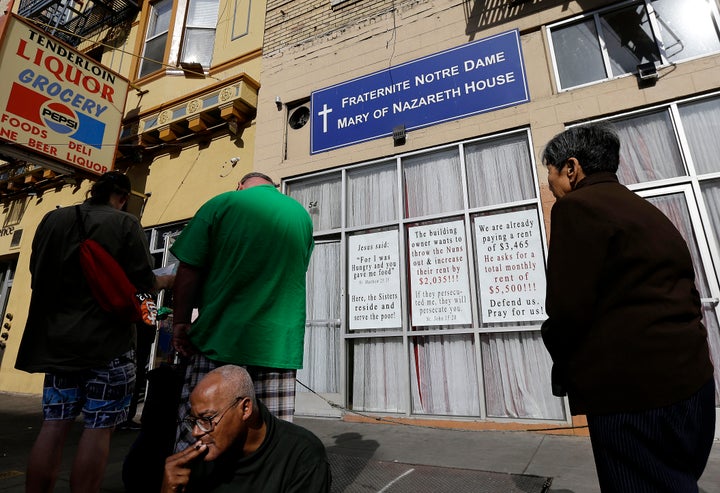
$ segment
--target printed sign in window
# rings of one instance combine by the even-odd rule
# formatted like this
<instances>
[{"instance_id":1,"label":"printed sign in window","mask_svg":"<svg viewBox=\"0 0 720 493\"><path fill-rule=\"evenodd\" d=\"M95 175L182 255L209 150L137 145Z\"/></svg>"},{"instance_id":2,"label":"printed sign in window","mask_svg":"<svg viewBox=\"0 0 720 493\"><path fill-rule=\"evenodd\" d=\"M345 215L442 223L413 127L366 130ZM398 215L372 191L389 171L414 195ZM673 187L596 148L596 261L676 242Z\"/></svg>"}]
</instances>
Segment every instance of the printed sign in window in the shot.
<instances>
[{"instance_id":1,"label":"printed sign in window","mask_svg":"<svg viewBox=\"0 0 720 493\"><path fill-rule=\"evenodd\" d=\"M348 276L349 312L349 329L392 328L401 326L401 308L398 237L395 230L382 232L351 236L348 241L348 258L349 272Z\"/></svg>"},{"instance_id":2,"label":"printed sign in window","mask_svg":"<svg viewBox=\"0 0 720 493\"><path fill-rule=\"evenodd\" d=\"M529 210L475 218L476 247L477 251L480 305L482 322L506 322L539 321L547 318L544 310L545 290L546 286L542 244L538 218L535 211Z\"/></svg>"},{"instance_id":3,"label":"printed sign in window","mask_svg":"<svg viewBox=\"0 0 720 493\"><path fill-rule=\"evenodd\" d=\"M465 230L463 220L444 223L409 227L408 236L413 326L453 325L470 324L472 319L469 290L469 280Z\"/></svg>"}]
</instances>

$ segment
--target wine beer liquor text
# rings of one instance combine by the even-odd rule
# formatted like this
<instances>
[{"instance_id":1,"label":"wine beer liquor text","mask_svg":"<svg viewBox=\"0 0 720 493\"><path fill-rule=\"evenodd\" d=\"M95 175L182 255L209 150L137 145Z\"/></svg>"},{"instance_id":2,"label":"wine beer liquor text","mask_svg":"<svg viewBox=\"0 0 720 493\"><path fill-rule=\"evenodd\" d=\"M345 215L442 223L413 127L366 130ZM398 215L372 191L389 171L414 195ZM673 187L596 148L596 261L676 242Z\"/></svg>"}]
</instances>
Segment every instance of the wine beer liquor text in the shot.
<instances>
[{"instance_id":1,"label":"wine beer liquor text","mask_svg":"<svg viewBox=\"0 0 720 493\"><path fill-rule=\"evenodd\" d=\"M14 142L31 150L93 173L100 174L111 169L128 82L96 63L13 16L9 20L2 48L2 70L11 80L0 89L0 100L7 101L0 116L0 139Z\"/></svg>"}]
</instances>

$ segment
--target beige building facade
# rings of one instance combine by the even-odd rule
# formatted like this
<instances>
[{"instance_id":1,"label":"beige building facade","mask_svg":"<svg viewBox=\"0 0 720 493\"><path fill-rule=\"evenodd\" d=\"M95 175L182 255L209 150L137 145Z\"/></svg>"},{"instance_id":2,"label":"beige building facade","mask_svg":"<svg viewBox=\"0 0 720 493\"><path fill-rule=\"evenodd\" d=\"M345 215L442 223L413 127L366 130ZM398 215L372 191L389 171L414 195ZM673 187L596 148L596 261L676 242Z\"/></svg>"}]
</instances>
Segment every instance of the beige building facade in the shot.
<instances>
[{"instance_id":1,"label":"beige building facade","mask_svg":"<svg viewBox=\"0 0 720 493\"><path fill-rule=\"evenodd\" d=\"M135 8L124 20L117 22L110 20L95 32L79 38L61 27L54 32L81 53L127 79L130 84L126 101L118 102L124 110L118 140L109 137L102 145L118 142L114 166L130 176L133 186L130 211L141 217L157 267L166 262L167 238L178 233L203 202L215 195L236 188L239 178L251 170L254 157L255 120L261 64L265 3L252 0L161 0L153 2L116 2ZM33 234L44 214L57 207L83 202L93 182L93 175L80 173L73 168L52 170L36 164L31 154L26 161L14 161L0 167L0 186L3 203L0 216L3 226L0 235L1 302L4 327L0 336L0 391L38 394L42 389L42 375L32 375L13 369L27 314L30 295L29 261ZM58 11L70 29L93 5L92 1L83 3L57 2L54 9L73 4L75 10ZM171 318L163 322L160 332L161 346L167 349ZM46 12L30 10L25 13L41 26ZM156 355L158 362L169 355L159 346ZM26 5L16 3L13 8L22 10Z\"/></svg>"},{"instance_id":2,"label":"beige building facade","mask_svg":"<svg viewBox=\"0 0 720 493\"><path fill-rule=\"evenodd\" d=\"M617 127L623 142L621 181L662 209L681 229L693 251L715 365L720 365L720 333L718 329L718 244L720 192L717 134L720 117L720 38L717 30L718 6L714 0L566 1L327 1L288 2L268 1L254 169L282 178L285 191L307 205L314 220L317 245L308 275L309 297L305 368L297 378L315 393L299 387L298 412L336 415L335 402L360 415L390 415L400 419L447 421L463 426L569 425L573 422L565 402L550 395L550 363L539 334L543 313L544 266L552 200L539 154L547 140L571 125L605 119ZM522 64L509 63L516 49L512 42L491 49L493 39L517 35ZM521 96L512 105L502 98L511 80ZM345 111L352 105L356 118Z\"/></svg>"}]
</instances>

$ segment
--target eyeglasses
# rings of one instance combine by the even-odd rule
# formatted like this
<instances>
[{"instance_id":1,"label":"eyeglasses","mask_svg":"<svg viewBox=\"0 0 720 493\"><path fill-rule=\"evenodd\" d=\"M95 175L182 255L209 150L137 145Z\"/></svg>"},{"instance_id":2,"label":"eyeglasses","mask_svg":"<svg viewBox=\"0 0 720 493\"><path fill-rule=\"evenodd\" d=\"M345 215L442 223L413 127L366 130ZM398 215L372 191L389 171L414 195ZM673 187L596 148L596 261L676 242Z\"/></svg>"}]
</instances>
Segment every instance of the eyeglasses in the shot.
<instances>
[{"instance_id":1,"label":"eyeglasses","mask_svg":"<svg viewBox=\"0 0 720 493\"><path fill-rule=\"evenodd\" d=\"M230 409L246 398L247 397L239 396L234 399L232 403L223 410L211 416L196 417L192 416L188 416L183 419L184 426L191 432L193 432L196 425L203 433L211 433L219 423L226 413Z\"/></svg>"}]
</instances>

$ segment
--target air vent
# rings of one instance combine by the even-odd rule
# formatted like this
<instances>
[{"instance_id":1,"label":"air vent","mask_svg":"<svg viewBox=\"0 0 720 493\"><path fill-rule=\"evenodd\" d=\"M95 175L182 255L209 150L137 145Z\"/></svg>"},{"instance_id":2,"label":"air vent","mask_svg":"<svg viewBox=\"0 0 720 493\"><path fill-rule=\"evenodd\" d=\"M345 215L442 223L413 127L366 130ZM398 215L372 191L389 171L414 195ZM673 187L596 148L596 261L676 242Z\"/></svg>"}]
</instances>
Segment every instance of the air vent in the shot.
<instances>
[{"instance_id":1,"label":"air vent","mask_svg":"<svg viewBox=\"0 0 720 493\"><path fill-rule=\"evenodd\" d=\"M305 126L308 122L310 118L310 111L308 105L302 105L291 112L288 122L289 127L294 130L298 130Z\"/></svg>"},{"instance_id":2,"label":"air vent","mask_svg":"<svg viewBox=\"0 0 720 493\"><path fill-rule=\"evenodd\" d=\"M310 109L310 102L306 101L302 103L295 103L294 107L288 106L288 112L286 133L286 159L304 158L309 155L310 145L310 120L311 116Z\"/></svg>"}]
</instances>

